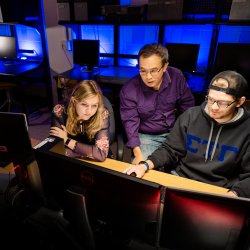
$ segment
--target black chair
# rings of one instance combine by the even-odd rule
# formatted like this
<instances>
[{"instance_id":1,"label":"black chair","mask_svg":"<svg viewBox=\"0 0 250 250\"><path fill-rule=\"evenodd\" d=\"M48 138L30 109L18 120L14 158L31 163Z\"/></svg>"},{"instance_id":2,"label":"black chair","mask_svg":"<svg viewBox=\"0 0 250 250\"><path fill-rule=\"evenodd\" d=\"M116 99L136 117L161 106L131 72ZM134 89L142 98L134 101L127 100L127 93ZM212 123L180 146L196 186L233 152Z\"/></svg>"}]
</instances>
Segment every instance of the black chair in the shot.
<instances>
[{"instance_id":1,"label":"black chair","mask_svg":"<svg viewBox=\"0 0 250 250\"><path fill-rule=\"evenodd\" d=\"M66 190L65 199L64 216L69 222L71 234L78 240L79 244L87 250L96 250L96 241L93 230L91 224L87 207L86 197L84 192L85 191L78 187L72 186Z\"/></svg>"},{"instance_id":2,"label":"black chair","mask_svg":"<svg viewBox=\"0 0 250 250\"><path fill-rule=\"evenodd\" d=\"M108 110L110 114L110 130L109 128L110 136L110 143L111 147L116 141L116 151L115 156L116 159L121 161L123 160L124 146L124 140L122 134L117 132L115 117L113 107L111 103L108 99L107 97L103 96L103 99L104 105Z\"/></svg>"},{"instance_id":3,"label":"black chair","mask_svg":"<svg viewBox=\"0 0 250 250\"><path fill-rule=\"evenodd\" d=\"M6 98L4 102L0 104L0 109L1 111L4 107L8 109L7 110L9 113L11 110L12 105L17 103L14 101L16 100L14 100L12 95L12 91L16 86L16 84L15 83L7 82L0 82L0 92L5 91Z\"/></svg>"}]
</instances>

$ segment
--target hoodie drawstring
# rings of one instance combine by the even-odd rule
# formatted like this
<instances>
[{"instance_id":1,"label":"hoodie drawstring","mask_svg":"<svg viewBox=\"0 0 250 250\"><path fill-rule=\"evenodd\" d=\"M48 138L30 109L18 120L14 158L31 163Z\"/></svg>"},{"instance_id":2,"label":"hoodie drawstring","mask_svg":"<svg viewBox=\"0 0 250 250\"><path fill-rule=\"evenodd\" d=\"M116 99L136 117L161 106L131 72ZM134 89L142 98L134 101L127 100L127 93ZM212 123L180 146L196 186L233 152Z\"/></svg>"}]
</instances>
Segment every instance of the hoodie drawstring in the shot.
<instances>
[{"instance_id":1,"label":"hoodie drawstring","mask_svg":"<svg viewBox=\"0 0 250 250\"><path fill-rule=\"evenodd\" d=\"M211 128L208 141L206 150L205 155L205 162L207 162L208 158L209 150L211 142L213 132L214 128L214 122L211 123ZM220 127L216 136L212 152L210 157L210 161L212 161L215 153L219 138L220 134L222 130L223 126L220 126Z\"/></svg>"},{"instance_id":2,"label":"hoodie drawstring","mask_svg":"<svg viewBox=\"0 0 250 250\"><path fill-rule=\"evenodd\" d=\"M208 159L208 155L211 141L212 136L214 127L214 122L212 122L211 125L210 133L209 136L206 150L205 155L205 161L206 163Z\"/></svg>"}]
</instances>

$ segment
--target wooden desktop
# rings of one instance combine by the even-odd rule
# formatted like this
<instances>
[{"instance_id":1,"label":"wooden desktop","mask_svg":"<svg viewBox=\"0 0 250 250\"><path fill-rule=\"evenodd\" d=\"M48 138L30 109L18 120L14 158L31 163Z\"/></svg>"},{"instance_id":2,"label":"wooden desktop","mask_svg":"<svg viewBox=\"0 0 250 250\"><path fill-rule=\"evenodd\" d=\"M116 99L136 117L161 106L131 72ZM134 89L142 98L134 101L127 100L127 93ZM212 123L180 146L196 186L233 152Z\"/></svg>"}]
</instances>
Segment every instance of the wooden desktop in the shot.
<instances>
[{"instance_id":1,"label":"wooden desktop","mask_svg":"<svg viewBox=\"0 0 250 250\"><path fill-rule=\"evenodd\" d=\"M208 184L181 177L154 170L151 170L143 176L143 179L160 184L164 186L169 187L185 189L194 191L210 193L215 194L220 194L222 195L227 193L228 189ZM88 160L83 160L89 162L98 166L106 168L120 172L124 172L122 171L130 165L127 163L108 158L103 162L96 162Z\"/></svg>"}]
</instances>

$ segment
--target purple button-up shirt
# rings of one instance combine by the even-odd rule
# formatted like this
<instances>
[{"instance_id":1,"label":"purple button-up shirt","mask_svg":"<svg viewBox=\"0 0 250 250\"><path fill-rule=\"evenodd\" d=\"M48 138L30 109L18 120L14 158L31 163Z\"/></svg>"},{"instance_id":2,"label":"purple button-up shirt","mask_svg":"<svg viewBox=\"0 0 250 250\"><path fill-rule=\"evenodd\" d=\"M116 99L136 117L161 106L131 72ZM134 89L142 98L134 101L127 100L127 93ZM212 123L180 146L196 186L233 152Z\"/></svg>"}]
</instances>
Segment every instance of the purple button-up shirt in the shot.
<instances>
[{"instance_id":1,"label":"purple button-up shirt","mask_svg":"<svg viewBox=\"0 0 250 250\"><path fill-rule=\"evenodd\" d=\"M155 90L146 86L139 75L136 76L128 81L122 88L120 94L120 109L121 119L126 132L128 141L127 145L130 149L140 145L140 142L138 132L149 134L161 134L169 132L175 123L177 112L179 113L184 111L195 104L194 98L184 76L180 70L172 67L168 67L166 72L163 75L163 80L159 90Z\"/></svg>"}]
</instances>

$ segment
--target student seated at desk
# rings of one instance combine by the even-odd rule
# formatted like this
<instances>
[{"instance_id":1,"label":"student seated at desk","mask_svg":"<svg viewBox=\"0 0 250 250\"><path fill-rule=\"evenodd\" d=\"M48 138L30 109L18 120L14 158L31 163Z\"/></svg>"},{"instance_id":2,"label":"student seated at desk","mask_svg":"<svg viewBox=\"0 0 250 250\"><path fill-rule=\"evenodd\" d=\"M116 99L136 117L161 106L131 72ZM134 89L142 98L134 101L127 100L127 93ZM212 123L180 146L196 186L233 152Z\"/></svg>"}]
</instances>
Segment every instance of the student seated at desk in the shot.
<instances>
[{"instance_id":1,"label":"student seated at desk","mask_svg":"<svg viewBox=\"0 0 250 250\"><path fill-rule=\"evenodd\" d=\"M104 161L111 153L109 146L109 111L104 107L103 100L103 96L100 89L94 80L84 80L76 86L71 95L67 109L63 104L57 104L54 108L52 114L52 125L50 129L50 135L52 135L63 139L66 147L67 156L93 159L97 161Z\"/></svg>"},{"instance_id":2,"label":"student seated at desk","mask_svg":"<svg viewBox=\"0 0 250 250\"><path fill-rule=\"evenodd\" d=\"M216 75L211 81L205 102L199 106L191 108L183 113L177 120L166 141L148 157L144 163L136 165L131 165L123 171L128 174L135 172L138 177L142 177L147 170L161 167L165 167L166 171L170 171L174 174L194 180L219 186L230 189L229 195L250 198L250 120L249 113L246 108L242 106L246 99L245 95L247 91L248 84L245 78L235 71L224 71Z\"/></svg>"}]
</instances>

